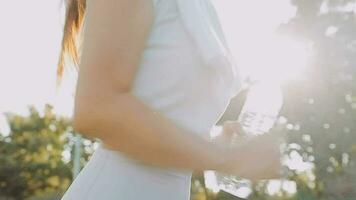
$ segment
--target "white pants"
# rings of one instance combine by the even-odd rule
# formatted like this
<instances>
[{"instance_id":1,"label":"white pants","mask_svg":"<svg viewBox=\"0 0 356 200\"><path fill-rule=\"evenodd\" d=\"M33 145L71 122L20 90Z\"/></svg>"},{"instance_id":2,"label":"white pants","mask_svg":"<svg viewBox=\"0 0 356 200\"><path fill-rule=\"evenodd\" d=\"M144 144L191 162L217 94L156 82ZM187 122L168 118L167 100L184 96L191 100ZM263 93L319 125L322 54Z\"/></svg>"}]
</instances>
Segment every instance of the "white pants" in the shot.
<instances>
[{"instance_id":1,"label":"white pants","mask_svg":"<svg viewBox=\"0 0 356 200\"><path fill-rule=\"evenodd\" d=\"M119 152L106 149L100 145L96 150L89 161L76 178L63 196L62 200L190 200L190 194L191 177L192 171L185 171L162 168L158 168L150 165L146 165L138 161L128 157Z\"/></svg>"}]
</instances>

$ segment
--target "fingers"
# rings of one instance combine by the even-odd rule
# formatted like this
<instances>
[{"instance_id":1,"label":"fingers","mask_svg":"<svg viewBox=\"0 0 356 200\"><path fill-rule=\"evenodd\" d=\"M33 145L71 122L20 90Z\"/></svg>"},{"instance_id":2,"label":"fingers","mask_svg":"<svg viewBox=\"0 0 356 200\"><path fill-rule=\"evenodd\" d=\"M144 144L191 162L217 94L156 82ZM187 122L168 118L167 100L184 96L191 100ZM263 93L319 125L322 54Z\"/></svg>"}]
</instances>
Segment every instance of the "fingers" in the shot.
<instances>
[{"instance_id":1,"label":"fingers","mask_svg":"<svg viewBox=\"0 0 356 200\"><path fill-rule=\"evenodd\" d=\"M245 163L244 169L241 174L246 176L245 177L253 181L256 181L268 179L278 179L283 177L281 159L282 155L279 148L279 145L274 136L259 136L261 140L254 141L255 144L251 144L247 147L248 149L251 145L253 149L249 151L250 153L250 160Z\"/></svg>"},{"instance_id":2,"label":"fingers","mask_svg":"<svg viewBox=\"0 0 356 200\"><path fill-rule=\"evenodd\" d=\"M243 133L243 131L242 127L240 123L236 121L225 121L223 125L223 130L224 134L230 135L231 136L235 134L240 135L244 134Z\"/></svg>"},{"instance_id":3,"label":"fingers","mask_svg":"<svg viewBox=\"0 0 356 200\"><path fill-rule=\"evenodd\" d=\"M261 180L272 179L276 179L283 178L281 159L282 155L280 150L281 142L281 135L268 133L263 135L258 136L247 139L241 136L239 141L236 145L232 145L236 148L236 157L232 157L224 166L222 170L241 177L249 179L256 182ZM224 124L223 134L230 135L238 133L243 133L242 131L238 132L236 131L242 129L240 124L236 122L232 121L225 121Z\"/></svg>"},{"instance_id":4,"label":"fingers","mask_svg":"<svg viewBox=\"0 0 356 200\"><path fill-rule=\"evenodd\" d=\"M245 136L246 136L240 123L235 121L225 121L223 128L223 134L225 138L225 140L229 141L230 145L235 145L240 142L241 142L246 139Z\"/></svg>"}]
</instances>

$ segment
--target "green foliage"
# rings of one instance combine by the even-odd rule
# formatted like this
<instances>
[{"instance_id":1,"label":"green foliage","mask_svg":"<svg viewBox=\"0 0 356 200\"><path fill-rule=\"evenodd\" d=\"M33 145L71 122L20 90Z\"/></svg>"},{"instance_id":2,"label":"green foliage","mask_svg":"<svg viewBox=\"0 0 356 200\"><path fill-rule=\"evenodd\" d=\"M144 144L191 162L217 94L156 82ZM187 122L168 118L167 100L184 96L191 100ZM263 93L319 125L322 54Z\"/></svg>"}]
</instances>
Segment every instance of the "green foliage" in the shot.
<instances>
[{"instance_id":1,"label":"green foliage","mask_svg":"<svg viewBox=\"0 0 356 200\"><path fill-rule=\"evenodd\" d=\"M297 193L289 197L282 195L270 196L263 187L256 188L250 199L262 200L273 199L306 200L350 200L356 199L356 78L356 15L354 9L355 0L342 0L338 1L326 0L292 0L293 4L298 8L296 17L280 27L277 33L290 36L306 42L312 49L311 61L305 74L305 80L291 81L283 86L285 103L282 110L282 115L288 120L273 131L287 133L288 139L285 155L289 157L298 153L304 162L312 164L313 168L305 173L290 168L288 179L297 182ZM236 118L236 112L241 103L238 99L233 99L228 111L224 116L224 120Z\"/></svg>"},{"instance_id":2,"label":"green foliage","mask_svg":"<svg viewBox=\"0 0 356 200\"><path fill-rule=\"evenodd\" d=\"M34 195L38 195L45 193L60 191L67 187L71 180L71 172L69 167L62 160L63 145L69 141L64 137L66 132L70 131L70 121L63 118L59 118L53 114L51 106L47 105L45 109L44 113L39 113L34 107L30 107L30 115L26 117L8 113L6 116L11 130L9 136L2 137L0 141L0 194L8 198L21 199Z\"/></svg>"},{"instance_id":3,"label":"green foliage","mask_svg":"<svg viewBox=\"0 0 356 200\"><path fill-rule=\"evenodd\" d=\"M55 115L51 106L47 104L42 114L32 106L29 107L29 115L25 116L9 113L6 114L10 129L10 133L7 137L0 134L0 198L15 199L26 199L33 196L41 196L51 194L57 194L62 192L68 187L72 180L72 163L63 157L63 152L67 151L71 152L73 144L72 138L73 136L73 130L71 124L71 120L66 118ZM91 152L83 154L83 165L88 158ZM87 149L92 143L82 146Z\"/></svg>"},{"instance_id":4,"label":"green foliage","mask_svg":"<svg viewBox=\"0 0 356 200\"><path fill-rule=\"evenodd\" d=\"M293 0L294 4L298 7L297 17L280 28L281 32L301 38L309 42L315 53L312 57L312 62L307 73L306 80L302 82L295 82L285 86L286 104L282 114L287 117L289 121L284 130L289 133L290 143L297 144L289 147L289 153L296 151L302 156L305 162L314 163L313 175L316 176L303 185L300 181L300 176L293 171L291 178L298 183L298 199L330 199L347 200L356 198L356 154L355 150L356 142L356 127L354 122L356 114L356 83L355 79L356 65L356 17L352 10L347 9L347 5L356 2L352 0L338 1L327 1L317 0L313 1L299 0ZM313 198L306 198L305 194L312 194Z\"/></svg>"}]
</instances>

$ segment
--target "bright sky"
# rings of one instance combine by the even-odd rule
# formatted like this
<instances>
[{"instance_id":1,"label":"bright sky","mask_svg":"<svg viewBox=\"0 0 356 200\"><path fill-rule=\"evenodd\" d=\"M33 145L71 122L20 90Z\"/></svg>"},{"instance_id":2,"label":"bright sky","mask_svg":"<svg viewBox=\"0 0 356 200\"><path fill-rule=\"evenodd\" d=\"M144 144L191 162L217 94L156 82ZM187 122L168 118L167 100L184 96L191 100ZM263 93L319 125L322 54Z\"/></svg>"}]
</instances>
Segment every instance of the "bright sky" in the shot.
<instances>
[{"instance_id":1,"label":"bright sky","mask_svg":"<svg viewBox=\"0 0 356 200\"><path fill-rule=\"evenodd\" d=\"M55 72L62 34L63 14L63 7L60 0L33 0L29 1L17 0L1 2L0 11L0 23L2 26L0 38L0 113L8 111L19 113L26 113L28 105L33 104L40 108L47 102L55 106L57 112L63 114L70 115L72 110L72 89L70 80L65 82L65 89L56 94L55 88ZM295 8L290 5L287 0L272 0L268 1L260 0L214 0L220 16L229 42L242 67L242 72L247 64L251 60L252 53L258 49L259 42L266 39L280 23L293 16L295 12ZM4 119L0 117L0 133L4 126Z\"/></svg>"},{"instance_id":2,"label":"bright sky","mask_svg":"<svg viewBox=\"0 0 356 200\"><path fill-rule=\"evenodd\" d=\"M61 32L63 21L59 14L62 12L59 0L32 0L30 1L16 0L1 2L0 11L0 23L2 27L0 37L0 113L9 111L23 114L27 113L27 106L31 104L35 105L41 109L46 102L59 105L56 108L63 113L70 113L70 102L68 92L63 91L56 95L55 88L55 71L60 44ZM4 129L4 118L0 117L0 131ZM69 106L63 106L65 103Z\"/></svg>"}]
</instances>

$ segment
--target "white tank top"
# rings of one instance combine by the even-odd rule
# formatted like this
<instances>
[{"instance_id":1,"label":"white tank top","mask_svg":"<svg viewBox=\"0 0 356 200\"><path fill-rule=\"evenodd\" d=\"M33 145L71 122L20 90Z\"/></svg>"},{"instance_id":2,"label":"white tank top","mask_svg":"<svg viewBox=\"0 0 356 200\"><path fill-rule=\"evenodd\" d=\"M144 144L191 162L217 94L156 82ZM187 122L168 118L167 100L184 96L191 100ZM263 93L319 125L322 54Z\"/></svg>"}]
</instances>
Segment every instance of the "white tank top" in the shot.
<instances>
[{"instance_id":1,"label":"white tank top","mask_svg":"<svg viewBox=\"0 0 356 200\"><path fill-rule=\"evenodd\" d=\"M225 110L230 100L232 89L237 90L229 86L225 82L229 77L220 72L206 66L197 48L182 23L177 6L176 0L155 0L155 18L151 33L147 41L146 49L144 51L142 61L137 73L133 89L133 93L140 98L153 109L163 114L177 124L194 132L203 135L209 134L209 130L219 119Z\"/></svg>"}]
</instances>

